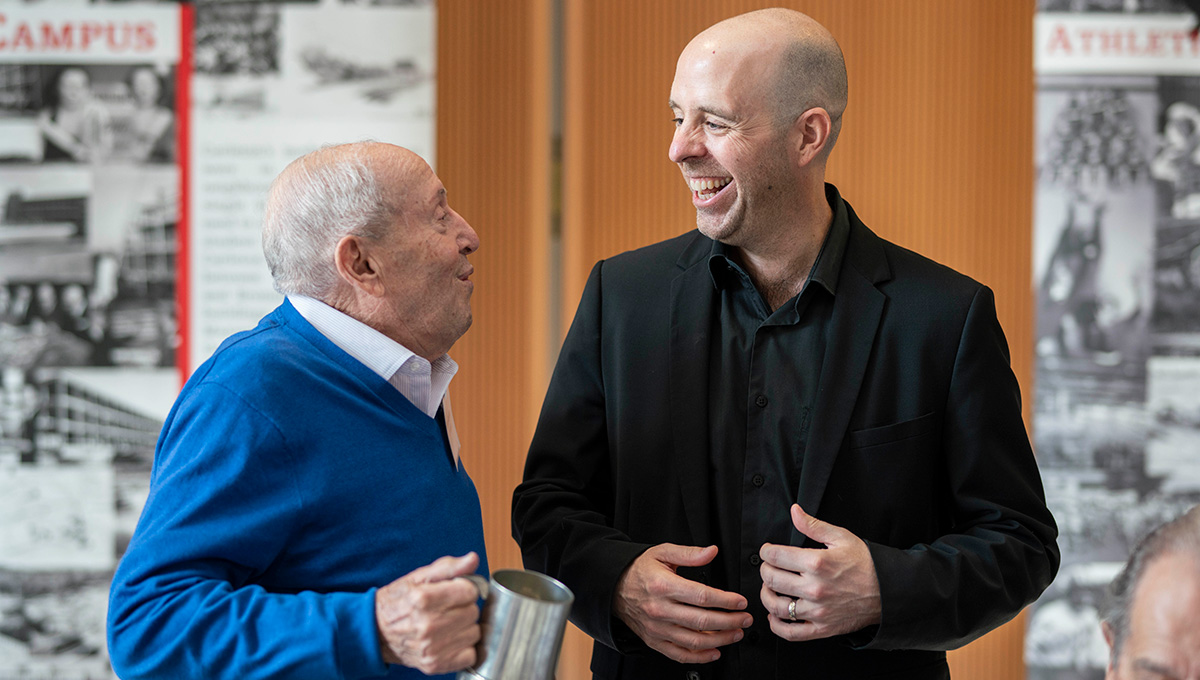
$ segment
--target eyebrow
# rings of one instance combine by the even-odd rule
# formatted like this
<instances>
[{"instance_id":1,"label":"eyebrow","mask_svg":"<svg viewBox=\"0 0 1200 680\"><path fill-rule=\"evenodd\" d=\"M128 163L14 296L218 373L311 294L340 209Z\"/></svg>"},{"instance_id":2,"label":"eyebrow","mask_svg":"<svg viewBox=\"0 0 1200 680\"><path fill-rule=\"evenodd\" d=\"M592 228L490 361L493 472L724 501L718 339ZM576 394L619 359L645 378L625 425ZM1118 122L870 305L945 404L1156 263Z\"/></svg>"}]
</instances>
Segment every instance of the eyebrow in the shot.
<instances>
[{"instance_id":1,"label":"eyebrow","mask_svg":"<svg viewBox=\"0 0 1200 680\"><path fill-rule=\"evenodd\" d=\"M735 116L730 113L708 106L696 107L702 112L707 113L731 121L738 120ZM668 105L670 109L683 109L679 105L672 100L668 100Z\"/></svg>"},{"instance_id":2,"label":"eyebrow","mask_svg":"<svg viewBox=\"0 0 1200 680\"><path fill-rule=\"evenodd\" d=\"M1149 671L1155 673L1171 680L1180 680L1180 676L1176 675L1172 670L1155 662L1148 659L1141 658L1134 660L1133 665L1137 669Z\"/></svg>"}]
</instances>

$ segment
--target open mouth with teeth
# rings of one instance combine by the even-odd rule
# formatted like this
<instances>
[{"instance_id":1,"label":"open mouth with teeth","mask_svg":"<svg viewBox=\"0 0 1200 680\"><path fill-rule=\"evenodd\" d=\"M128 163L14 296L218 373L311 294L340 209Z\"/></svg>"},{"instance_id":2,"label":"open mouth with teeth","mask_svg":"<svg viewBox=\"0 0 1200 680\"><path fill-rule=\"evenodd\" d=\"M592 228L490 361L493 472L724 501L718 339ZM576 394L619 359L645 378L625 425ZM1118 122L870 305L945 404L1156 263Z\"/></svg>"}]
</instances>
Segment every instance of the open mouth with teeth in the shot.
<instances>
[{"instance_id":1,"label":"open mouth with teeth","mask_svg":"<svg viewBox=\"0 0 1200 680\"><path fill-rule=\"evenodd\" d=\"M694 194L699 200L704 201L712 198L717 195L720 191L732 181L732 177L723 177L719 178L706 178L688 179L687 182Z\"/></svg>"}]
</instances>

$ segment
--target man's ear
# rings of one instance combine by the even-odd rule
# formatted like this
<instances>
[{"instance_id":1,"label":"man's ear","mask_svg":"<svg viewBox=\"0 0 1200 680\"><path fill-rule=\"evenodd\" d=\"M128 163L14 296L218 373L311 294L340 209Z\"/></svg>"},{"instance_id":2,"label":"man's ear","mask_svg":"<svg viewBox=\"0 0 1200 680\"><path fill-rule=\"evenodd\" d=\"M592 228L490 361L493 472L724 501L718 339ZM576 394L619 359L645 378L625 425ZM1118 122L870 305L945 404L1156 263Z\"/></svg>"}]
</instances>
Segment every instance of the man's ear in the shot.
<instances>
[{"instance_id":1,"label":"man's ear","mask_svg":"<svg viewBox=\"0 0 1200 680\"><path fill-rule=\"evenodd\" d=\"M801 166L807 166L815 159L823 157L823 152L828 142L832 128L832 121L827 111L819 106L809 109L800 115L793 123L792 133L793 147L797 155L797 163Z\"/></svg>"},{"instance_id":2,"label":"man's ear","mask_svg":"<svg viewBox=\"0 0 1200 680\"><path fill-rule=\"evenodd\" d=\"M1109 660L1105 676L1106 680L1112 680L1116 678L1115 668L1116 662L1114 647L1115 639L1115 633L1111 625L1108 621L1101 621L1101 627L1104 638L1109 648Z\"/></svg>"},{"instance_id":3,"label":"man's ear","mask_svg":"<svg viewBox=\"0 0 1200 680\"><path fill-rule=\"evenodd\" d=\"M353 287L369 295L377 297L383 295L384 289L377 262L372 256L369 239L353 235L345 235L336 244L334 255L337 272L342 279Z\"/></svg>"}]
</instances>

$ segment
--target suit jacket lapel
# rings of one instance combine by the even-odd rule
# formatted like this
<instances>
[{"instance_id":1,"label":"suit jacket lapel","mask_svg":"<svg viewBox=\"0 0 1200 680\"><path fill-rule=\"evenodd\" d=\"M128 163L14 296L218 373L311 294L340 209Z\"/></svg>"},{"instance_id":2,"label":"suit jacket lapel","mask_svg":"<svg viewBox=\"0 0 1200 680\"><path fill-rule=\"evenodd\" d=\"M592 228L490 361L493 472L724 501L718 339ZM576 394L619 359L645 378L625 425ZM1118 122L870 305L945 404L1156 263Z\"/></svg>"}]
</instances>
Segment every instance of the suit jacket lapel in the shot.
<instances>
[{"instance_id":1,"label":"suit jacket lapel","mask_svg":"<svg viewBox=\"0 0 1200 680\"><path fill-rule=\"evenodd\" d=\"M829 336L822 365L814 414L796 500L805 511L819 517L819 506L838 453L844 440L863 380L887 297L874 284L890 276L880 240L861 223L850 210L851 228L837 289ZM806 538L793 530L792 542L798 546Z\"/></svg>"},{"instance_id":2,"label":"suit jacket lapel","mask_svg":"<svg viewBox=\"0 0 1200 680\"><path fill-rule=\"evenodd\" d=\"M708 371L709 347L714 288L706 262L712 243L698 234L696 239L687 247L677 263L684 271L671 282L671 295L669 393L674 463L692 540L695 545L706 545L709 540L709 438Z\"/></svg>"}]
</instances>

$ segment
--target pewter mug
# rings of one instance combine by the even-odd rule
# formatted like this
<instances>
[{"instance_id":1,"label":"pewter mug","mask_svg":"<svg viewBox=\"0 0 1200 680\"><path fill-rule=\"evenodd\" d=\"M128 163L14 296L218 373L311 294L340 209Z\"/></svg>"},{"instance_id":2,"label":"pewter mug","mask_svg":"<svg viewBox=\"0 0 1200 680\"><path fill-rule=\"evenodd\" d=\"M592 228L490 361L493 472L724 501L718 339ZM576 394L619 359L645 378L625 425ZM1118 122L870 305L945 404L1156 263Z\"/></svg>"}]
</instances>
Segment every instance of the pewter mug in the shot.
<instances>
[{"instance_id":1,"label":"pewter mug","mask_svg":"<svg viewBox=\"0 0 1200 680\"><path fill-rule=\"evenodd\" d=\"M574 596L566 586L551 577L532 571L511 569L495 571L490 582L477 575L467 577L476 584L485 600L481 615L482 637L477 646L477 659L473 668L458 672L457 680L553 680L568 616Z\"/></svg>"}]
</instances>

